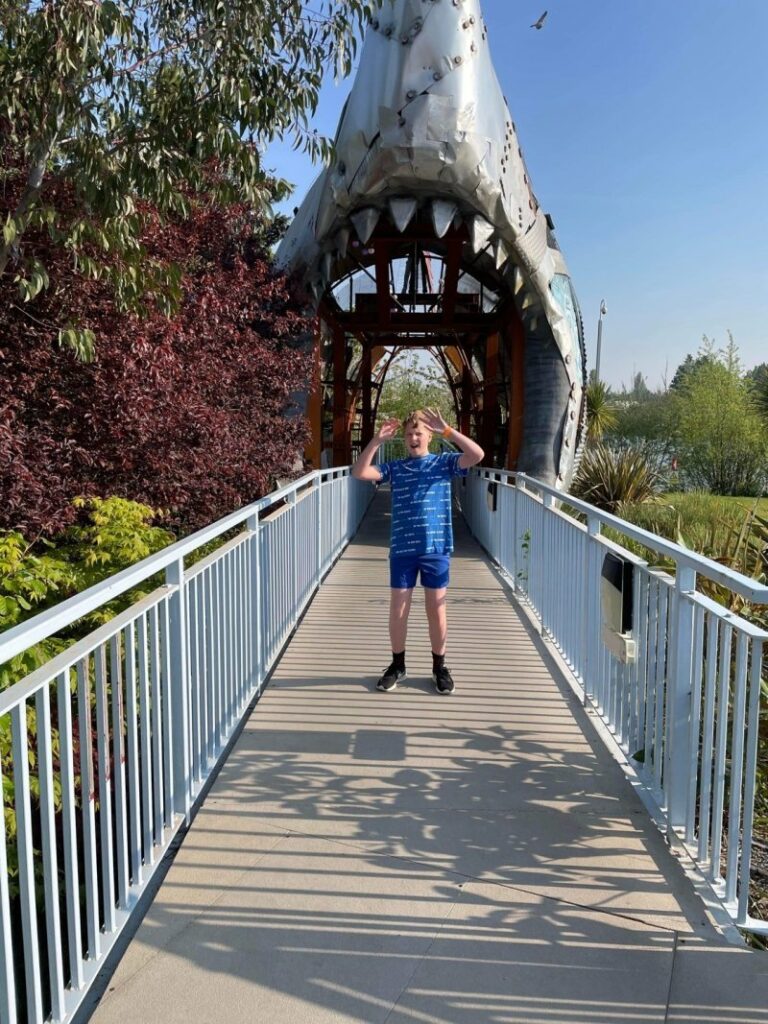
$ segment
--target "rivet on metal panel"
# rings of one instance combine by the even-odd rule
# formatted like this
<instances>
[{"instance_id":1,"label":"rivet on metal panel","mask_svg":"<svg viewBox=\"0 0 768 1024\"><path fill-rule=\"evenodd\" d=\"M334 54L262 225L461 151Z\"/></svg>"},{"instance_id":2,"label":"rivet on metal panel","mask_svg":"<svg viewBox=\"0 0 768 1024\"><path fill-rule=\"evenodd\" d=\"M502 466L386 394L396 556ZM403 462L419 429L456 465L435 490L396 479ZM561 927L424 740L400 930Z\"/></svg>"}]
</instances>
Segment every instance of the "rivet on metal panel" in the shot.
<instances>
[{"instance_id":1,"label":"rivet on metal panel","mask_svg":"<svg viewBox=\"0 0 768 1024\"><path fill-rule=\"evenodd\" d=\"M413 100L416 96L417 95L417 91L413 89L409 89L406 94L406 98L409 100Z\"/></svg>"},{"instance_id":2,"label":"rivet on metal panel","mask_svg":"<svg viewBox=\"0 0 768 1024\"><path fill-rule=\"evenodd\" d=\"M436 82L437 81L441 80L442 76L442 73L436 70L433 74L433 78Z\"/></svg>"},{"instance_id":3,"label":"rivet on metal panel","mask_svg":"<svg viewBox=\"0 0 768 1024\"><path fill-rule=\"evenodd\" d=\"M388 38L392 36L394 31L394 26L389 25L384 28L384 35Z\"/></svg>"},{"instance_id":4,"label":"rivet on metal panel","mask_svg":"<svg viewBox=\"0 0 768 1024\"><path fill-rule=\"evenodd\" d=\"M473 42L472 41L470 49L472 53L476 53L477 51L477 45Z\"/></svg>"},{"instance_id":5,"label":"rivet on metal panel","mask_svg":"<svg viewBox=\"0 0 768 1024\"><path fill-rule=\"evenodd\" d=\"M568 353L565 356L565 360L566 364L570 364L571 360L571 355L572 354Z\"/></svg>"},{"instance_id":6,"label":"rivet on metal panel","mask_svg":"<svg viewBox=\"0 0 768 1024\"><path fill-rule=\"evenodd\" d=\"M475 24L475 19L474 15L471 15L469 19L470 24L473 25Z\"/></svg>"},{"instance_id":7,"label":"rivet on metal panel","mask_svg":"<svg viewBox=\"0 0 768 1024\"><path fill-rule=\"evenodd\" d=\"M372 27L374 30L378 30L380 24L378 19L374 19L372 22Z\"/></svg>"},{"instance_id":8,"label":"rivet on metal panel","mask_svg":"<svg viewBox=\"0 0 768 1024\"><path fill-rule=\"evenodd\" d=\"M459 55L458 55L453 58L453 64L457 66L461 64L463 60L463 58Z\"/></svg>"},{"instance_id":9,"label":"rivet on metal panel","mask_svg":"<svg viewBox=\"0 0 768 1024\"><path fill-rule=\"evenodd\" d=\"M400 40L401 44L406 45L408 44L410 40L410 36L408 34L405 34L401 35Z\"/></svg>"}]
</instances>

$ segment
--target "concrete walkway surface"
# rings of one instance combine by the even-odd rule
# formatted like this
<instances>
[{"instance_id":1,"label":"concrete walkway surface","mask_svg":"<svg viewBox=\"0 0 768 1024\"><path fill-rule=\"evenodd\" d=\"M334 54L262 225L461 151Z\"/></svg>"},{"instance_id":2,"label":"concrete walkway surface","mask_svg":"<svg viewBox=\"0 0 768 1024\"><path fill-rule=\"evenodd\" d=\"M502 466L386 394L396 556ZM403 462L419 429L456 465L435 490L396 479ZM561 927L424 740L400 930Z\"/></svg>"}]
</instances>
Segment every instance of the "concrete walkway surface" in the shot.
<instances>
[{"instance_id":1,"label":"concrete walkway surface","mask_svg":"<svg viewBox=\"0 0 768 1024\"><path fill-rule=\"evenodd\" d=\"M391 694L377 693L374 680L389 661L387 553L388 495L380 493L359 533L316 596L167 872L164 882L91 1017L96 1024L264 1021L268 1024L524 1022L528 1024L637 1024L641 1022L768 1024L768 956L727 944L712 925L683 872L571 691L553 669L546 651L464 527L459 527L449 600L449 656L458 691L449 698L435 693L430 680L431 658L420 591L416 591L407 651L409 679Z\"/></svg>"}]
</instances>

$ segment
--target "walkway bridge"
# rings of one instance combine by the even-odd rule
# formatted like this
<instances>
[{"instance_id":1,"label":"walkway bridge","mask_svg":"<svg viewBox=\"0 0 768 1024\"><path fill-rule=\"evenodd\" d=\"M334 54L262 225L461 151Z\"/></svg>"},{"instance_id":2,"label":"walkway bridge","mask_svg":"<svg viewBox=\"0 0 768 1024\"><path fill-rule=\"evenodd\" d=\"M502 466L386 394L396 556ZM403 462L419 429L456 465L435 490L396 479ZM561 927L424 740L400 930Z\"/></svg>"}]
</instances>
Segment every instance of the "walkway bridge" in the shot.
<instances>
[{"instance_id":1,"label":"walkway bridge","mask_svg":"<svg viewBox=\"0 0 768 1024\"><path fill-rule=\"evenodd\" d=\"M765 587L575 501L563 508L556 492L521 475L476 470L455 491L469 529L459 526L449 608L450 663L459 685L450 699L432 691L426 621L415 601L408 647L409 680L393 694L376 693L373 681L388 657L386 572L388 496L336 469L314 473L6 634L0 640L1 662L141 584L151 592L0 696L0 721L12 747L3 763L5 834L0 846L0 1020L5 1021L334 1022L762 1022L768 1020L768 958L739 944L736 926L765 934L767 925L750 917L749 886L764 634L702 593L706 580L751 601L766 601ZM616 631L604 630L610 591L601 599L601 579L617 566L631 596ZM674 572L657 570L604 535L609 528L667 558Z\"/></svg>"}]
</instances>

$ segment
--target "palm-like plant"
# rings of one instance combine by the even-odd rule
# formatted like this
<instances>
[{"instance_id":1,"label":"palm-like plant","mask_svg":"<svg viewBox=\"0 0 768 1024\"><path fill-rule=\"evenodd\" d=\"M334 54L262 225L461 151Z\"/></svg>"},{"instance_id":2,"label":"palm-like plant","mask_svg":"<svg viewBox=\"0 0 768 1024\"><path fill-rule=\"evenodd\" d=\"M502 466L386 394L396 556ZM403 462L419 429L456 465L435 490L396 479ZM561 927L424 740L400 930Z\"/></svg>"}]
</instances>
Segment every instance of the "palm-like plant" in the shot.
<instances>
[{"instance_id":1,"label":"palm-like plant","mask_svg":"<svg viewBox=\"0 0 768 1024\"><path fill-rule=\"evenodd\" d=\"M640 448L626 448L614 450L600 442L586 448L571 488L571 493L610 513L617 513L625 503L640 503L656 496L662 488L662 476L647 452Z\"/></svg>"},{"instance_id":2,"label":"palm-like plant","mask_svg":"<svg viewBox=\"0 0 768 1024\"><path fill-rule=\"evenodd\" d=\"M617 414L616 409L610 399L610 394L608 386L600 380L591 380L586 389L587 417L587 440L591 443L600 442L607 431L611 430L617 424Z\"/></svg>"}]
</instances>

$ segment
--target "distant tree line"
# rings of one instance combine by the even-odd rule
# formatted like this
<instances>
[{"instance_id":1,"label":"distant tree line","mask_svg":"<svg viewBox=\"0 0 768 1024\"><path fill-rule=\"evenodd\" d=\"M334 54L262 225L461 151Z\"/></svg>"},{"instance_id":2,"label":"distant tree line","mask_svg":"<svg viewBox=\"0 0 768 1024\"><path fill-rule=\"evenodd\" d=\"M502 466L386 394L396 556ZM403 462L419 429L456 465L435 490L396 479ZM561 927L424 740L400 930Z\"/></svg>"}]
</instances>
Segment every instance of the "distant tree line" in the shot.
<instances>
[{"instance_id":1,"label":"distant tree line","mask_svg":"<svg viewBox=\"0 0 768 1024\"><path fill-rule=\"evenodd\" d=\"M612 392L604 383L592 381L588 387L589 425L592 442L601 442L611 448L641 448L672 488L699 489L722 495L760 495L768 489L768 362L746 370L742 366L735 341L729 331L727 345L721 349L706 334L697 353L687 355L675 371L668 387L652 391L640 372L634 376L631 388Z\"/></svg>"}]
</instances>

